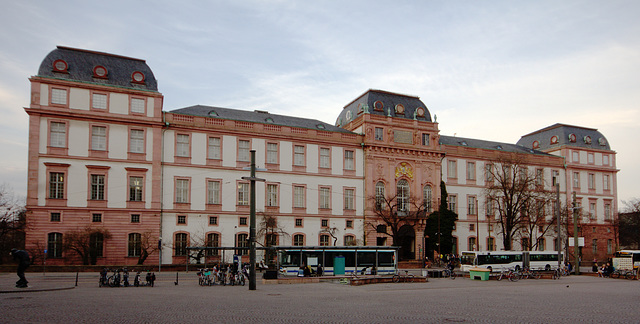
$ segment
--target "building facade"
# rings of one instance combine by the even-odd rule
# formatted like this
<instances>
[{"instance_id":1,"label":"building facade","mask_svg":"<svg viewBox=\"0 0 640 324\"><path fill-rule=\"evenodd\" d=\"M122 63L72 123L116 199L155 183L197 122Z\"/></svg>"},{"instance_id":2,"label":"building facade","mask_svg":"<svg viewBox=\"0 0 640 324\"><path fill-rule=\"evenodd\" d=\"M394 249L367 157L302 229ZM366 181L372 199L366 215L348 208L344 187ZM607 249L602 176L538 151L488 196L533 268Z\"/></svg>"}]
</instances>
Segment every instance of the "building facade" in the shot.
<instances>
[{"instance_id":1,"label":"building facade","mask_svg":"<svg viewBox=\"0 0 640 324\"><path fill-rule=\"evenodd\" d=\"M258 244L288 246L367 245L399 245L401 260L422 260L438 249L425 233L426 218L444 198L458 217L454 233L455 253L464 250L502 250L496 213L486 202L486 167L505 156L518 156L526 164L528 172L541 177L541 185L549 190L554 182L559 182L562 202L571 201L572 188L578 189L579 202L594 212L580 226L588 247L582 254L602 258L616 247L615 237L609 235L616 215L616 182L615 153L597 130L561 125L525 135L516 145L439 135L438 124L419 97L371 89L344 106L334 125L310 119L200 105L163 112L163 99L151 70L143 60L105 53L62 47L58 47L44 59L36 76L31 77L31 99L29 107L29 172L27 202L28 216L27 249L37 256L45 253L49 264L89 263L94 264L182 264L192 262L231 260L221 252L211 251L195 255L188 253L187 246L248 247L249 182L242 178L249 175L250 154L254 150L258 176L266 181L257 183ZM543 232L534 244L523 244L524 233L512 248L554 250L555 231ZM569 131L583 142L563 142L540 144L553 133ZM394 225L383 219L382 201L399 221ZM441 180L447 184L448 197L440 197ZM574 173L585 186L574 186ZM586 146L586 135L594 139L592 146ZM246 260L245 250L236 251Z\"/></svg>"}]
</instances>

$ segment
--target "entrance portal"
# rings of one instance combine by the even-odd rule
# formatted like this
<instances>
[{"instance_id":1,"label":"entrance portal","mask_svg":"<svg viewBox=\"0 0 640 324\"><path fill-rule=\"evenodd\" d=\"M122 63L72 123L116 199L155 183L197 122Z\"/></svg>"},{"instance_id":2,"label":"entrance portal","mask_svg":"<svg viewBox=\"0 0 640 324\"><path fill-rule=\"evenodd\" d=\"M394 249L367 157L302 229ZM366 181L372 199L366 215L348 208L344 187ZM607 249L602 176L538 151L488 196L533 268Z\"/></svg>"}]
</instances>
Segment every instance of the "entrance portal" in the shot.
<instances>
[{"instance_id":1,"label":"entrance portal","mask_svg":"<svg viewBox=\"0 0 640 324\"><path fill-rule=\"evenodd\" d=\"M398 234L398 240L397 244L398 244L400 248L398 254L399 252L399 260L415 260L415 232L412 226L404 225L399 229Z\"/></svg>"}]
</instances>

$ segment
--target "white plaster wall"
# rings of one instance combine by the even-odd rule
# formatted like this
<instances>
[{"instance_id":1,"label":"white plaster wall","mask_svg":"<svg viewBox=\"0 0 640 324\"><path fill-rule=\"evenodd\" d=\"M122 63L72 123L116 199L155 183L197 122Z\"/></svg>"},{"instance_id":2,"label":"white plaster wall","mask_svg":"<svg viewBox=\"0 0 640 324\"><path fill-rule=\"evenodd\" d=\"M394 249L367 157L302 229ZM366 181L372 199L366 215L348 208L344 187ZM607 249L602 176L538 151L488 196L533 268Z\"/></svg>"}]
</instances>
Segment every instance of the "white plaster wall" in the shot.
<instances>
[{"instance_id":1,"label":"white plaster wall","mask_svg":"<svg viewBox=\"0 0 640 324\"><path fill-rule=\"evenodd\" d=\"M90 137L89 128L89 122L70 120L69 119L67 129L68 135L68 151L69 155L74 156L78 156L87 157L88 155L89 141Z\"/></svg>"},{"instance_id":2,"label":"white plaster wall","mask_svg":"<svg viewBox=\"0 0 640 324\"><path fill-rule=\"evenodd\" d=\"M70 88L69 95L69 106L71 109L90 110L90 91L85 89L74 88Z\"/></svg>"},{"instance_id":3,"label":"white plaster wall","mask_svg":"<svg viewBox=\"0 0 640 324\"><path fill-rule=\"evenodd\" d=\"M237 140L235 136L222 136L222 165L226 167L236 167L237 145Z\"/></svg>"},{"instance_id":4,"label":"white plaster wall","mask_svg":"<svg viewBox=\"0 0 640 324\"><path fill-rule=\"evenodd\" d=\"M191 161L192 164L205 165L207 157L208 151L208 142L207 144L208 139L206 134L202 133L192 133L191 154L192 154Z\"/></svg>"},{"instance_id":5,"label":"white plaster wall","mask_svg":"<svg viewBox=\"0 0 640 324\"><path fill-rule=\"evenodd\" d=\"M46 154L47 152L48 138L48 133L49 119L44 117L40 119L40 123L39 140L39 144L38 148L40 154Z\"/></svg>"},{"instance_id":6,"label":"white plaster wall","mask_svg":"<svg viewBox=\"0 0 640 324\"><path fill-rule=\"evenodd\" d=\"M288 141L281 141L280 144L280 158L279 156L280 164L280 170L286 171L290 171L292 170L293 162L293 143Z\"/></svg>"},{"instance_id":7,"label":"white plaster wall","mask_svg":"<svg viewBox=\"0 0 640 324\"><path fill-rule=\"evenodd\" d=\"M163 149L163 161L166 162L170 163L174 162L175 148L175 131L171 130L167 130L164 132Z\"/></svg>"},{"instance_id":8,"label":"white plaster wall","mask_svg":"<svg viewBox=\"0 0 640 324\"><path fill-rule=\"evenodd\" d=\"M127 155L128 147L128 129L126 125L111 124L109 128L109 132L108 134L109 138L108 143L109 158L114 159L125 159L129 156Z\"/></svg>"},{"instance_id":9,"label":"white plaster wall","mask_svg":"<svg viewBox=\"0 0 640 324\"><path fill-rule=\"evenodd\" d=\"M129 113L129 96L125 94L115 93L110 93L109 104L109 112L119 114L125 114L125 115Z\"/></svg>"},{"instance_id":10,"label":"white plaster wall","mask_svg":"<svg viewBox=\"0 0 640 324\"><path fill-rule=\"evenodd\" d=\"M146 108L148 117L154 117L154 98L152 97L147 97Z\"/></svg>"},{"instance_id":11,"label":"white plaster wall","mask_svg":"<svg viewBox=\"0 0 640 324\"><path fill-rule=\"evenodd\" d=\"M40 105L45 106L47 106L49 103L49 90L48 85L44 84L41 84L40 87Z\"/></svg>"},{"instance_id":12,"label":"white plaster wall","mask_svg":"<svg viewBox=\"0 0 640 324\"><path fill-rule=\"evenodd\" d=\"M319 146L314 144L308 144L306 147L306 168L307 172L312 173L317 173L318 171L319 157Z\"/></svg>"}]
</instances>

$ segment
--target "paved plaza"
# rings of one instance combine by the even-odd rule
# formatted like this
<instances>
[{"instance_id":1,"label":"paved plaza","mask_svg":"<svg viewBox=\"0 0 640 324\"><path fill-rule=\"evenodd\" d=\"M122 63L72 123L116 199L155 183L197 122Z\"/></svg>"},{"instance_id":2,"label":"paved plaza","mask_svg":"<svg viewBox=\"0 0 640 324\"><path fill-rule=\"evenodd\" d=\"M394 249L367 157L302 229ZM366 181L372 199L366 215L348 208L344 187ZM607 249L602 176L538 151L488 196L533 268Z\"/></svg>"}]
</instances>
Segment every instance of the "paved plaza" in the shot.
<instances>
[{"instance_id":1,"label":"paved plaza","mask_svg":"<svg viewBox=\"0 0 640 324\"><path fill-rule=\"evenodd\" d=\"M426 323L434 322L545 323L640 323L640 282L621 279L606 279L589 276L570 276L560 280L478 281L466 278L448 279L431 279L426 283L388 283L359 286L348 286L337 281L301 284L264 284L259 279L256 291L249 291L247 286L222 286L202 287L198 286L195 272L179 273L179 283L175 286L176 272L159 274L155 287L98 288L98 273L80 273L75 287L76 273L26 273L31 287L21 290L13 287L18 277L13 273L0 273L0 323L202 323L206 322L239 323L299 323L303 322L336 323Z\"/></svg>"}]
</instances>

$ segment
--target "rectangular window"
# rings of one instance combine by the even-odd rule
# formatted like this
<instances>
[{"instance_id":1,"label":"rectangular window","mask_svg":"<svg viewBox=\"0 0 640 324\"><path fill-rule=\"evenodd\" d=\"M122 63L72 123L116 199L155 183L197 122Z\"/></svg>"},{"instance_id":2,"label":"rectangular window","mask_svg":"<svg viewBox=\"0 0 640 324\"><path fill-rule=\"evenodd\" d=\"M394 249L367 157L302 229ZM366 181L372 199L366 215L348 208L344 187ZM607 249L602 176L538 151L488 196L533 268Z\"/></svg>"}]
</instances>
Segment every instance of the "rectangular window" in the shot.
<instances>
[{"instance_id":1,"label":"rectangular window","mask_svg":"<svg viewBox=\"0 0 640 324\"><path fill-rule=\"evenodd\" d=\"M189 201L189 180L185 179L177 179L176 182L176 203L188 203Z\"/></svg>"},{"instance_id":2,"label":"rectangular window","mask_svg":"<svg viewBox=\"0 0 640 324\"><path fill-rule=\"evenodd\" d=\"M449 210L453 211L453 212L457 213L457 197L458 196L449 194L448 197L448 206Z\"/></svg>"},{"instance_id":3,"label":"rectangular window","mask_svg":"<svg viewBox=\"0 0 640 324\"><path fill-rule=\"evenodd\" d=\"M304 208L305 206L305 187L303 186L294 186L294 208Z\"/></svg>"},{"instance_id":4,"label":"rectangular window","mask_svg":"<svg viewBox=\"0 0 640 324\"><path fill-rule=\"evenodd\" d=\"M349 150L345 150L344 153L344 169L347 170L354 170L354 151Z\"/></svg>"},{"instance_id":5,"label":"rectangular window","mask_svg":"<svg viewBox=\"0 0 640 324\"><path fill-rule=\"evenodd\" d=\"M469 196L467 197L468 201L468 207L467 214L470 215L477 215L477 200L475 196Z\"/></svg>"},{"instance_id":6,"label":"rectangular window","mask_svg":"<svg viewBox=\"0 0 640 324\"><path fill-rule=\"evenodd\" d=\"M597 218L596 211L596 203L592 202L590 203L589 204L589 213L590 219L595 220Z\"/></svg>"},{"instance_id":7,"label":"rectangular window","mask_svg":"<svg viewBox=\"0 0 640 324\"><path fill-rule=\"evenodd\" d=\"M102 126L92 126L91 131L91 149L94 150L102 150L102 151L106 150L106 145L107 141L106 134L106 127Z\"/></svg>"},{"instance_id":8,"label":"rectangular window","mask_svg":"<svg viewBox=\"0 0 640 324\"><path fill-rule=\"evenodd\" d=\"M218 137L209 137L208 142L208 158L211 159L221 159L221 139Z\"/></svg>"},{"instance_id":9,"label":"rectangular window","mask_svg":"<svg viewBox=\"0 0 640 324\"><path fill-rule=\"evenodd\" d=\"M319 208L322 209L329 209L330 207L330 189L326 187L322 187L321 186L319 196L320 194Z\"/></svg>"},{"instance_id":10,"label":"rectangular window","mask_svg":"<svg viewBox=\"0 0 640 324\"><path fill-rule=\"evenodd\" d=\"M322 219L321 222L321 227L328 227L328 220L326 219Z\"/></svg>"},{"instance_id":11,"label":"rectangular window","mask_svg":"<svg viewBox=\"0 0 640 324\"><path fill-rule=\"evenodd\" d=\"M61 220L61 213L56 212L52 212L50 215L50 221L53 222L60 222Z\"/></svg>"},{"instance_id":12,"label":"rectangular window","mask_svg":"<svg viewBox=\"0 0 640 324\"><path fill-rule=\"evenodd\" d=\"M609 165L609 156L610 155L604 154L602 158L603 161L603 165Z\"/></svg>"},{"instance_id":13,"label":"rectangular window","mask_svg":"<svg viewBox=\"0 0 640 324\"><path fill-rule=\"evenodd\" d=\"M448 178L453 178L453 179L457 178L457 161L448 161L448 163L447 174Z\"/></svg>"},{"instance_id":14,"label":"rectangular window","mask_svg":"<svg viewBox=\"0 0 640 324\"><path fill-rule=\"evenodd\" d=\"M475 231L475 224L469 224L469 230L471 231Z\"/></svg>"},{"instance_id":15,"label":"rectangular window","mask_svg":"<svg viewBox=\"0 0 640 324\"><path fill-rule=\"evenodd\" d=\"M247 224L247 217L240 217L239 220L239 225L246 226Z\"/></svg>"},{"instance_id":16,"label":"rectangular window","mask_svg":"<svg viewBox=\"0 0 640 324\"><path fill-rule=\"evenodd\" d=\"M239 183L238 186L238 205L249 205L249 192L250 188L249 183Z\"/></svg>"},{"instance_id":17,"label":"rectangular window","mask_svg":"<svg viewBox=\"0 0 640 324\"><path fill-rule=\"evenodd\" d=\"M470 180L475 181L476 179L476 175L475 162L467 162L467 168L466 172L467 180Z\"/></svg>"},{"instance_id":18,"label":"rectangular window","mask_svg":"<svg viewBox=\"0 0 640 324\"><path fill-rule=\"evenodd\" d=\"M47 258L61 258L62 256L63 238L62 233L48 233L47 247L48 251L47 254Z\"/></svg>"},{"instance_id":19,"label":"rectangular window","mask_svg":"<svg viewBox=\"0 0 640 324\"><path fill-rule=\"evenodd\" d=\"M267 206L272 207L278 206L278 186L275 184L267 184Z\"/></svg>"},{"instance_id":20,"label":"rectangular window","mask_svg":"<svg viewBox=\"0 0 640 324\"><path fill-rule=\"evenodd\" d=\"M210 204L220 204L220 181L208 181L207 184L207 203Z\"/></svg>"},{"instance_id":21,"label":"rectangular window","mask_svg":"<svg viewBox=\"0 0 640 324\"><path fill-rule=\"evenodd\" d=\"M374 137L376 141L383 141L384 139L384 132L383 128L377 127L376 126Z\"/></svg>"},{"instance_id":22,"label":"rectangular window","mask_svg":"<svg viewBox=\"0 0 640 324\"><path fill-rule=\"evenodd\" d=\"M107 95L105 94L99 94L95 93L93 94L92 95L92 108L97 109L106 109L107 107Z\"/></svg>"},{"instance_id":23,"label":"rectangular window","mask_svg":"<svg viewBox=\"0 0 640 324\"><path fill-rule=\"evenodd\" d=\"M588 188L591 190L595 190L595 174L591 173L589 173L588 176Z\"/></svg>"},{"instance_id":24,"label":"rectangular window","mask_svg":"<svg viewBox=\"0 0 640 324\"><path fill-rule=\"evenodd\" d=\"M64 199L64 177L65 177L64 173L51 172L49 182L49 199Z\"/></svg>"},{"instance_id":25,"label":"rectangular window","mask_svg":"<svg viewBox=\"0 0 640 324\"><path fill-rule=\"evenodd\" d=\"M609 203L605 203L604 206L604 214L605 220L611 220L611 204Z\"/></svg>"},{"instance_id":26,"label":"rectangular window","mask_svg":"<svg viewBox=\"0 0 640 324\"><path fill-rule=\"evenodd\" d=\"M140 214L132 214L130 215L131 223L140 223Z\"/></svg>"},{"instance_id":27,"label":"rectangular window","mask_svg":"<svg viewBox=\"0 0 640 324\"><path fill-rule=\"evenodd\" d=\"M612 254L613 252L613 241L612 239L608 239L607 242L607 254Z\"/></svg>"},{"instance_id":28,"label":"rectangular window","mask_svg":"<svg viewBox=\"0 0 640 324\"><path fill-rule=\"evenodd\" d=\"M238 161L246 162L250 162L250 141L246 140L239 140L238 143Z\"/></svg>"},{"instance_id":29,"label":"rectangular window","mask_svg":"<svg viewBox=\"0 0 640 324\"><path fill-rule=\"evenodd\" d=\"M144 145L145 140L144 135L144 131L142 130L131 130L130 133L130 138L129 149L131 153L144 153L145 150Z\"/></svg>"},{"instance_id":30,"label":"rectangular window","mask_svg":"<svg viewBox=\"0 0 640 324\"><path fill-rule=\"evenodd\" d=\"M188 235L185 233L177 233L175 236L175 245L174 247L176 256L186 256L187 254L188 239Z\"/></svg>"},{"instance_id":31,"label":"rectangular window","mask_svg":"<svg viewBox=\"0 0 640 324\"><path fill-rule=\"evenodd\" d=\"M295 234L293 238L293 245L296 246L303 246L304 244L304 235L300 234Z\"/></svg>"},{"instance_id":32,"label":"rectangular window","mask_svg":"<svg viewBox=\"0 0 640 324\"><path fill-rule=\"evenodd\" d=\"M91 175L91 199L94 200L104 200L105 186L105 176L103 175Z\"/></svg>"},{"instance_id":33,"label":"rectangular window","mask_svg":"<svg viewBox=\"0 0 640 324\"><path fill-rule=\"evenodd\" d=\"M66 147L66 124L58 122L50 122L50 145L53 147Z\"/></svg>"},{"instance_id":34,"label":"rectangular window","mask_svg":"<svg viewBox=\"0 0 640 324\"><path fill-rule=\"evenodd\" d=\"M355 190L353 189L345 189L344 194L344 209L348 210L352 210L356 209L354 208Z\"/></svg>"},{"instance_id":35,"label":"rectangular window","mask_svg":"<svg viewBox=\"0 0 640 324\"><path fill-rule=\"evenodd\" d=\"M303 225L303 220L300 218L296 218L295 221L295 226L298 227L302 227Z\"/></svg>"},{"instance_id":36,"label":"rectangular window","mask_svg":"<svg viewBox=\"0 0 640 324\"><path fill-rule=\"evenodd\" d=\"M274 164L278 164L278 144L276 143L267 143L267 162L265 163Z\"/></svg>"},{"instance_id":37,"label":"rectangular window","mask_svg":"<svg viewBox=\"0 0 640 324\"><path fill-rule=\"evenodd\" d=\"M425 146L429 146L430 144L430 134L426 133L423 133L422 136L422 145Z\"/></svg>"},{"instance_id":38,"label":"rectangular window","mask_svg":"<svg viewBox=\"0 0 640 324\"><path fill-rule=\"evenodd\" d=\"M606 190L610 190L610 186L609 179L610 179L609 175L603 175L603 189Z\"/></svg>"},{"instance_id":39,"label":"rectangular window","mask_svg":"<svg viewBox=\"0 0 640 324\"><path fill-rule=\"evenodd\" d=\"M218 217L216 216L210 216L209 219L209 225L217 225L218 223Z\"/></svg>"},{"instance_id":40,"label":"rectangular window","mask_svg":"<svg viewBox=\"0 0 640 324\"><path fill-rule=\"evenodd\" d=\"M485 182L489 183L494 181L494 179L492 169L492 164L486 164L484 165L485 173Z\"/></svg>"},{"instance_id":41,"label":"rectangular window","mask_svg":"<svg viewBox=\"0 0 640 324\"><path fill-rule=\"evenodd\" d=\"M487 200L485 203L485 215L488 216L493 216L494 214L494 206L492 201L491 200Z\"/></svg>"},{"instance_id":42,"label":"rectangular window","mask_svg":"<svg viewBox=\"0 0 640 324\"><path fill-rule=\"evenodd\" d=\"M344 236L344 245L347 246L355 246L356 244L355 237L351 235L348 235Z\"/></svg>"},{"instance_id":43,"label":"rectangular window","mask_svg":"<svg viewBox=\"0 0 640 324\"><path fill-rule=\"evenodd\" d=\"M544 182L544 173L543 169L536 169L536 173L535 182L536 186L543 186Z\"/></svg>"},{"instance_id":44,"label":"rectangular window","mask_svg":"<svg viewBox=\"0 0 640 324\"><path fill-rule=\"evenodd\" d=\"M557 170L553 170L552 173L552 185L555 186L557 184L559 184L559 172Z\"/></svg>"},{"instance_id":45,"label":"rectangular window","mask_svg":"<svg viewBox=\"0 0 640 324\"><path fill-rule=\"evenodd\" d=\"M143 114L145 111L145 101L144 99L136 98L132 98L131 101L131 112L134 113L139 113Z\"/></svg>"},{"instance_id":46,"label":"rectangular window","mask_svg":"<svg viewBox=\"0 0 640 324\"><path fill-rule=\"evenodd\" d=\"M597 246L597 239L593 239L592 242L592 252L595 256L596 255L598 251Z\"/></svg>"},{"instance_id":47,"label":"rectangular window","mask_svg":"<svg viewBox=\"0 0 640 324\"><path fill-rule=\"evenodd\" d=\"M142 201L143 187L143 177L130 177L129 180L129 200L132 201Z\"/></svg>"},{"instance_id":48,"label":"rectangular window","mask_svg":"<svg viewBox=\"0 0 640 324\"><path fill-rule=\"evenodd\" d=\"M580 181L579 172L573 172L573 188L580 188Z\"/></svg>"},{"instance_id":49,"label":"rectangular window","mask_svg":"<svg viewBox=\"0 0 640 324\"><path fill-rule=\"evenodd\" d=\"M353 220L346 220L346 228L353 228Z\"/></svg>"},{"instance_id":50,"label":"rectangular window","mask_svg":"<svg viewBox=\"0 0 640 324\"><path fill-rule=\"evenodd\" d=\"M305 166L305 147L300 145L296 145L294 148L294 165L299 166Z\"/></svg>"},{"instance_id":51,"label":"rectangular window","mask_svg":"<svg viewBox=\"0 0 640 324\"><path fill-rule=\"evenodd\" d=\"M186 215L178 215L177 218L177 224L186 224Z\"/></svg>"},{"instance_id":52,"label":"rectangular window","mask_svg":"<svg viewBox=\"0 0 640 324\"><path fill-rule=\"evenodd\" d=\"M53 88L51 91L51 103L54 104L66 105L67 103L67 91L63 89L59 89Z\"/></svg>"},{"instance_id":53,"label":"rectangular window","mask_svg":"<svg viewBox=\"0 0 640 324\"><path fill-rule=\"evenodd\" d=\"M587 154L588 160L588 164L594 164L594 155L593 153L589 153Z\"/></svg>"},{"instance_id":54,"label":"rectangular window","mask_svg":"<svg viewBox=\"0 0 640 324\"><path fill-rule=\"evenodd\" d=\"M330 149L328 148L320 148L320 163L319 167L322 168L330 168L331 164L330 163Z\"/></svg>"},{"instance_id":55,"label":"rectangular window","mask_svg":"<svg viewBox=\"0 0 640 324\"><path fill-rule=\"evenodd\" d=\"M189 135L181 134L177 134L176 137L176 156L183 157L189 157L190 155Z\"/></svg>"},{"instance_id":56,"label":"rectangular window","mask_svg":"<svg viewBox=\"0 0 640 324\"><path fill-rule=\"evenodd\" d=\"M572 162L577 163L581 162L580 161L579 156L579 152L577 151L572 151Z\"/></svg>"}]
</instances>

